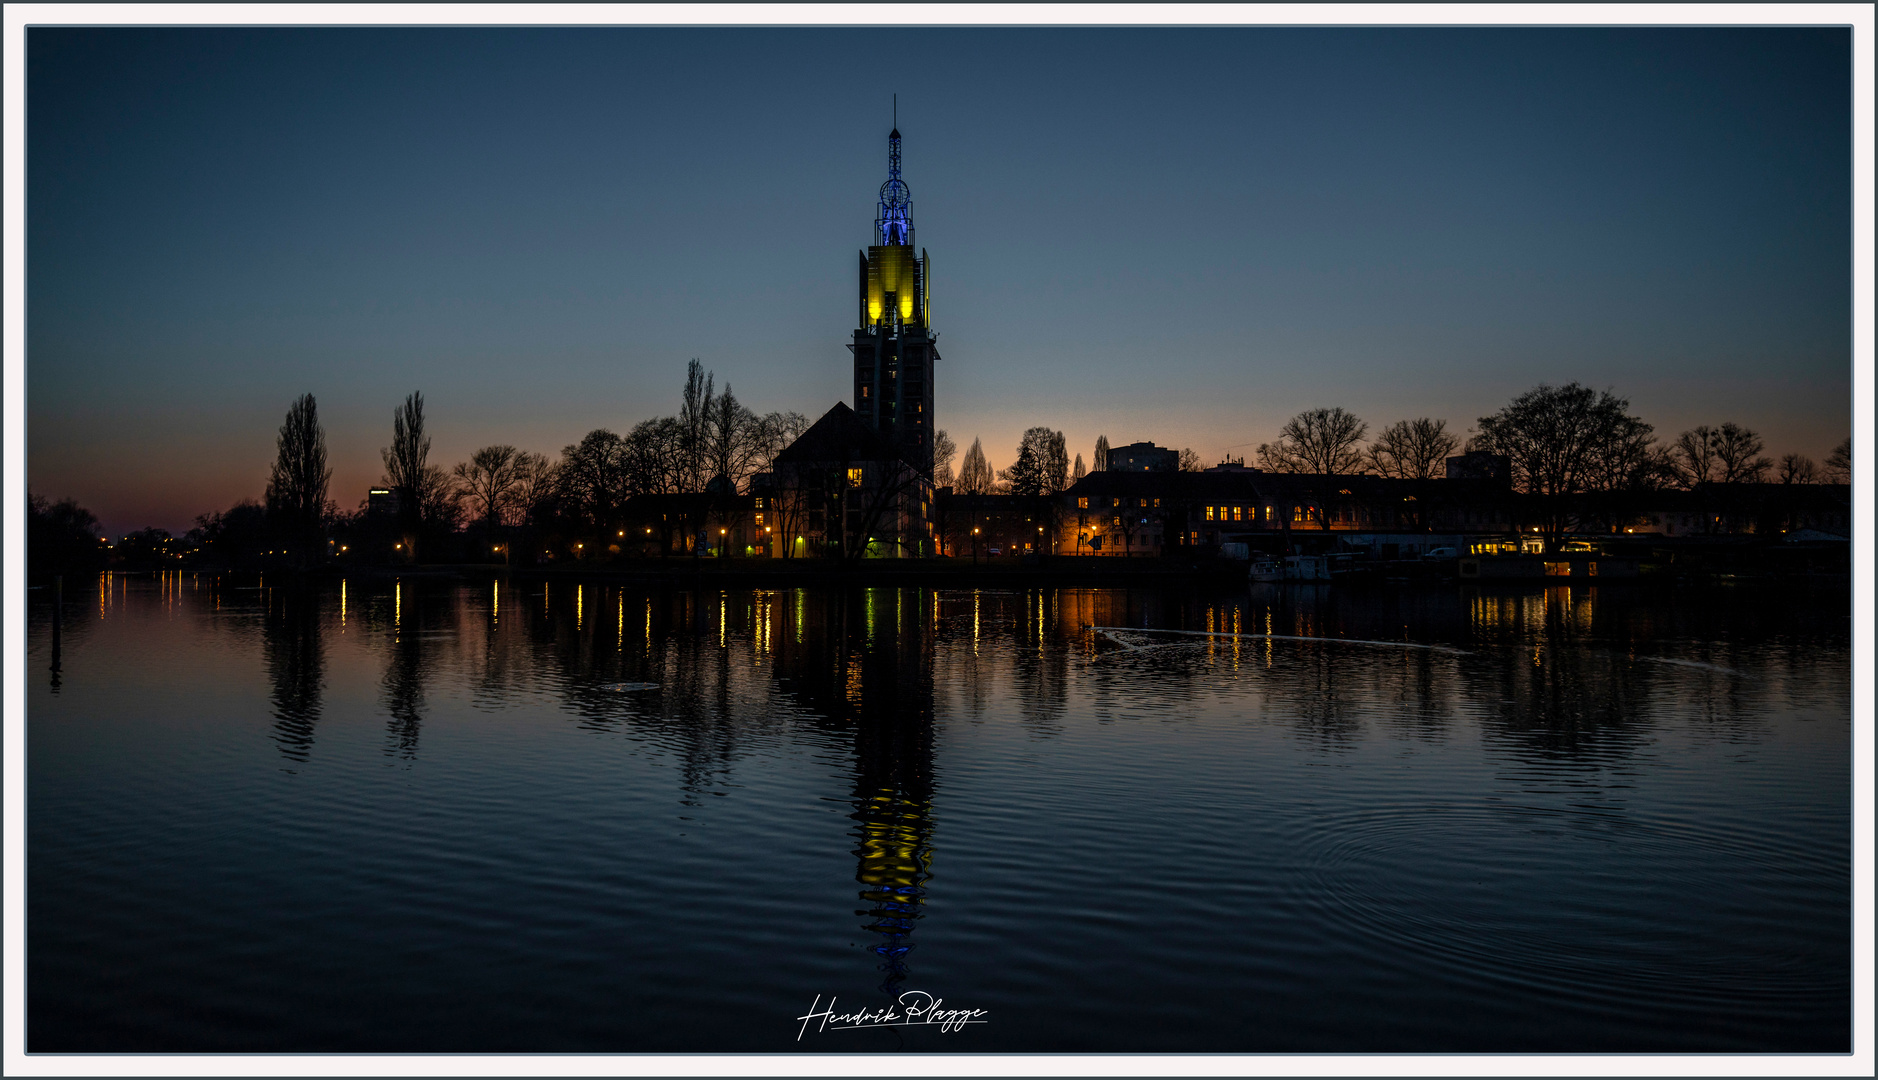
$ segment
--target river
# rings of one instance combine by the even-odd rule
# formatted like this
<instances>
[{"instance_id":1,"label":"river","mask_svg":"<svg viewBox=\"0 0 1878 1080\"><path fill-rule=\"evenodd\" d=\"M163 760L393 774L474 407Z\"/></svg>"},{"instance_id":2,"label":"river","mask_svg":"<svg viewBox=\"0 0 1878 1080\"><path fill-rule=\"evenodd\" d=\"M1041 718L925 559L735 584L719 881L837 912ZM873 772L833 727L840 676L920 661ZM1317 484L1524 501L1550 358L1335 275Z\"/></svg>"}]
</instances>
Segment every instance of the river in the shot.
<instances>
[{"instance_id":1,"label":"river","mask_svg":"<svg viewBox=\"0 0 1878 1080\"><path fill-rule=\"evenodd\" d=\"M286 581L182 572L67 582L55 640L49 590L31 594L27 667L27 1043L30 1051L467 1051L1844 1052L1850 1047L1850 603L1843 587L1551 587L817 588L652 591L605 581L525 578Z\"/></svg>"}]
</instances>

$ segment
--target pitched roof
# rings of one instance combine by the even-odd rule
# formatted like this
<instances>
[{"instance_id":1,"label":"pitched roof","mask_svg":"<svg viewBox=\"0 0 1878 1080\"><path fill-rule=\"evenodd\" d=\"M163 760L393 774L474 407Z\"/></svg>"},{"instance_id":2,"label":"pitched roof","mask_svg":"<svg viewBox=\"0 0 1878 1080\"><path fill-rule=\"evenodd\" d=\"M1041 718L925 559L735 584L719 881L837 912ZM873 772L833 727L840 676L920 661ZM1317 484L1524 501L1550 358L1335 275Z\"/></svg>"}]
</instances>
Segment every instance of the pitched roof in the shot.
<instances>
[{"instance_id":1,"label":"pitched roof","mask_svg":"<svg viewBox=\"0 0 1878 1080\"><path fill-rule=\"evenodd\" d=\"M893 460L900 456L897 450L863 421L844 402L838 402L774 459L779 463L801 463Z\"/></svg>"}]
</instances>

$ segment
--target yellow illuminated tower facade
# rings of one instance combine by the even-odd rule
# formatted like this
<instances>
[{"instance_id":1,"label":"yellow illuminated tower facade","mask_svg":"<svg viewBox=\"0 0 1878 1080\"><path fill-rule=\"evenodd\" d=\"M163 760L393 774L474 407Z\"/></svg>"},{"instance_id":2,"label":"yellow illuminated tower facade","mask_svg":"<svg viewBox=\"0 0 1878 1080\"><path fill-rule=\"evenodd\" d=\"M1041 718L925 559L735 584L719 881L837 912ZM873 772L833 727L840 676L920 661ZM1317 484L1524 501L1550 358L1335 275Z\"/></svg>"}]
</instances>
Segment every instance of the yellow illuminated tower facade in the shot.
<instances>
[{"instance_id":1,"label":"yellow illuminated tower facade","mask_svg":"<svg viewBox=\"0 0 1878 1080\"><path fill-rule=\"evenodd\" d=\"M900 450L903 456L929 478L933 468L934 371L938 358L929 321L929 260L924 250L915 248L910 191L901 177L901 136L896 126L889 136L889 177L881 188L873 244L860 256L858 325L853 336L854 389L853 409L860 418Z\"/></svg>"}]
</instances>

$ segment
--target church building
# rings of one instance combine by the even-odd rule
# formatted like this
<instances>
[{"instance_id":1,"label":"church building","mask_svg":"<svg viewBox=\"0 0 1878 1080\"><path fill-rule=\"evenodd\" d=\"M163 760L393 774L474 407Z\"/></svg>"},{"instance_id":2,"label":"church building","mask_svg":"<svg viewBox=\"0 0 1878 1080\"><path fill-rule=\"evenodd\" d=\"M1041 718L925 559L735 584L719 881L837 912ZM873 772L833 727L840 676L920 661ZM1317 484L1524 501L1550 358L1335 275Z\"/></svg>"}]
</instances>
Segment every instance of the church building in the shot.
<instances>
[{"instance_id":1,"label":"church building","mask_svg":"<svg viewBox=\"0 0 1878 1080\"><path fill-rule=\"evenodd\" d=\"M779 521L785 525L787 555L818 554L845 558L930 556L935 553L932 508L934 369L938 358L929 324L929 258L915 246L910 190L901 175L901 136L896 126L889 136L888 178L880 188L873 242L859 257L857 324L852 336L853 406L839 402L776 458L773 487Z\"/></svg>"}]
</instances>

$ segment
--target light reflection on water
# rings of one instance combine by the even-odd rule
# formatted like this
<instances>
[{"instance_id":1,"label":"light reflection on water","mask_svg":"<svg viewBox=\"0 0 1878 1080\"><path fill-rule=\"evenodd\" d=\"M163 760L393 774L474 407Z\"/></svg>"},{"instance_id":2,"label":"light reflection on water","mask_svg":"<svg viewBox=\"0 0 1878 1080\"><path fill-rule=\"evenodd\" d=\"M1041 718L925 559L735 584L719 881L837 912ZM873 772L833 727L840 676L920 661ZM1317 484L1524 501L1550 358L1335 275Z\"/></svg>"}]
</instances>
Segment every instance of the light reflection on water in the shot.
<instances>
[{"instance_id":1,"label":"light reflection on water","mask_svg":"<svg viewBox=\"0 0 1878 1080\"><path fill-rule=\"evenodd\" d=\"M848 1031L806 1050L1840 1050L1848 1040L1849 680L1845 597L1824 593L1664 593L1584 585L1508 590L804 588L650 592L607 582L356 580L313 589L192 574L100 577L97 618L68 601L55 651L49 607L32 611L28 669L50 672L29 701L29 1048L36 1050L777 1050L795 1046L796 1018L817 993L871 1003L916 988L992 1013L966 1035Z\"/></svg>"}]
</instances>

